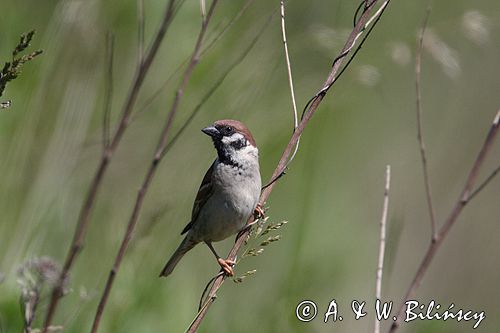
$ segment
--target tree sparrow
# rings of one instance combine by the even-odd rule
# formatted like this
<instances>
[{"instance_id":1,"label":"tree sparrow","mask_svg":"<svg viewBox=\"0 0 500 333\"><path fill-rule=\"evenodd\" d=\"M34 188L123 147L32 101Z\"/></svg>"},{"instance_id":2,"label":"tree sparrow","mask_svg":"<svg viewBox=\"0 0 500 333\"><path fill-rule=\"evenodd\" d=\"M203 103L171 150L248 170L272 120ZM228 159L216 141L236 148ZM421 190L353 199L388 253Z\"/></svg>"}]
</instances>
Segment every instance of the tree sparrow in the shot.
<instances>
[{"instance_id":1,"label":"tree sparrow","mask_svg":"<svg viewBox=\"0 0 500 333\"><path fill-rule=\"evenodd\" d=\"M258 202L261 189L261 180L259 168L258 151L255 141L247 127L241 122L234 120L218 120L211 126L205 128L201 131L211 137L218 155L204 176L193 206L191 220L183 230L181 234L186 234L184 239L165 266L160 275L166 277L171 273L181 258L198 243L205 242L215 256L219 264L228 275L233 275L232 267L234 262L222 259L216 252L212 245L212 242L220 241L243 230L249 217L254 212L262 216L263 212Z\"/></svg>"}]
</instances>

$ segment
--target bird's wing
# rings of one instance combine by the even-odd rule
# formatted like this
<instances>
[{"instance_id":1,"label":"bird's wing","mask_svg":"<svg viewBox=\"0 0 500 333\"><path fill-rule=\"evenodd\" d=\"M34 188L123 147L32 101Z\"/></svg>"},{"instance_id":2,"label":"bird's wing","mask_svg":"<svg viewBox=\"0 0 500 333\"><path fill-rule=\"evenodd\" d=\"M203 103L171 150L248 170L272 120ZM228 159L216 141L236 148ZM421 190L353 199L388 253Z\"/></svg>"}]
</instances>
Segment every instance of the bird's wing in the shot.
<instances>
[{"instance_id":1,"label":"bird's wing","mask_svg":"<svg viewBox=\"0 0 500 333\"><path fill-rule=\"evenodd\" d=\"M185 233L192 228L193 224L196 220L201 210L205 203L206 203L213 193L213 186L211 181L213 170L215 164L215 160L207 171L203 179L199 189L193 205L192 212L191 220L182 231L181 235Z\"/></svg>"}]
</instances>

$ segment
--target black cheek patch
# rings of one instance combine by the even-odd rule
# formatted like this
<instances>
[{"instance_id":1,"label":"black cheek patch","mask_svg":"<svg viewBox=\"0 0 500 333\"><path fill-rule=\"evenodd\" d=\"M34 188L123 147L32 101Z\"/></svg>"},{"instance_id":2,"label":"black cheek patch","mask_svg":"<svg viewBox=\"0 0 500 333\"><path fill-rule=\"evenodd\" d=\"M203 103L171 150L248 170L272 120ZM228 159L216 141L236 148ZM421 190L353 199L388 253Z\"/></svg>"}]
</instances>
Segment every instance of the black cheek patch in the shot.
<instances>
[{"instance_id":1,"label":"black cheek patch","mask_svg":"<svg viewBox=\"0 0 500 333\"><path fill-rule=\"evenodd\" d=\"M231 143L231 146L237 150L239 150L247 146L247 141L246 139L242 139Z\"/></svg>"}]
</instances>

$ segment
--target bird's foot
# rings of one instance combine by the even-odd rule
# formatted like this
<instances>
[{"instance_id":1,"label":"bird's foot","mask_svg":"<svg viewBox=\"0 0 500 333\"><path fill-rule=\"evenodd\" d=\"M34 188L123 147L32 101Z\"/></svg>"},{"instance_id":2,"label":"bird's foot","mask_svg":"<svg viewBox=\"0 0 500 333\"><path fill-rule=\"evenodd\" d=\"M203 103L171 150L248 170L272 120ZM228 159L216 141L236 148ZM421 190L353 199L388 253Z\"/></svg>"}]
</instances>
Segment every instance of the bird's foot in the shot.
<instances>
[{"instance_id":1,"label":"bird's foot","mask_svg":"<svg viewBox=\"0 0 500 333\"><path fill-rule=\"evenodd\" d=\"M263 206L259 203L258 203L254 210L254 215L255 219L258 219L265 218L265 212Z\"/></svg>"},{"instance_id":2,"label":"bird's foot","mask_svg":"<svg viewBox=\"0 0 500 333\"><path fill-rule=\"evenodd\" d=\"M239 231L237 235L236 240L240 238L242 234L243 234L251 229L255 224L259 223L259 220L265 218L265 212L261 204L259 203L258 203L254 210L254 219L252 222L248 223Z\"/></svg>"},{"instance_id":3,"label":"bird's foot","mask_svg":"<svg viewBox=\"0 0 500 333\"><path fill-rule=\"evenodd\" d=\"M217 260L219 264L224 271L228 276L234 276L234 272L232 267L235 265L235 262L231 260L219 258Z\"/></svg>"}]
</instances>

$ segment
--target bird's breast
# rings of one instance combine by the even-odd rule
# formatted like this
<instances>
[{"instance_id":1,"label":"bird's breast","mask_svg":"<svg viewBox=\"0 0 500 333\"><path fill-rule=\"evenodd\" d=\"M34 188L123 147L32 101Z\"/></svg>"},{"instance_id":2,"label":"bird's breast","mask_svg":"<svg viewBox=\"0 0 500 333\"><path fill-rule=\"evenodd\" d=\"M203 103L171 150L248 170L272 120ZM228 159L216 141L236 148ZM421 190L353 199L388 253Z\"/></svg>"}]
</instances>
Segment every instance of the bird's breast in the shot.
<instances>
[{"instance_id":1,"label":"bird's breast","mask_svg":"<svg viewBox=\"0 0 500 333\"><path fill-rule=\"evenodd\" d=\"M213 182L214 189L211 197L201 210L198 218L200 221L196 224L198 230L193 230L199 237L201 241L219 241L237 233L244 227L248 219L253 212L258 201L260 193L261 183L260 175L258 169L245 169L223 165L219 165L214 168L214 179L218 180Z\"/></svg>"}]
</instances>

